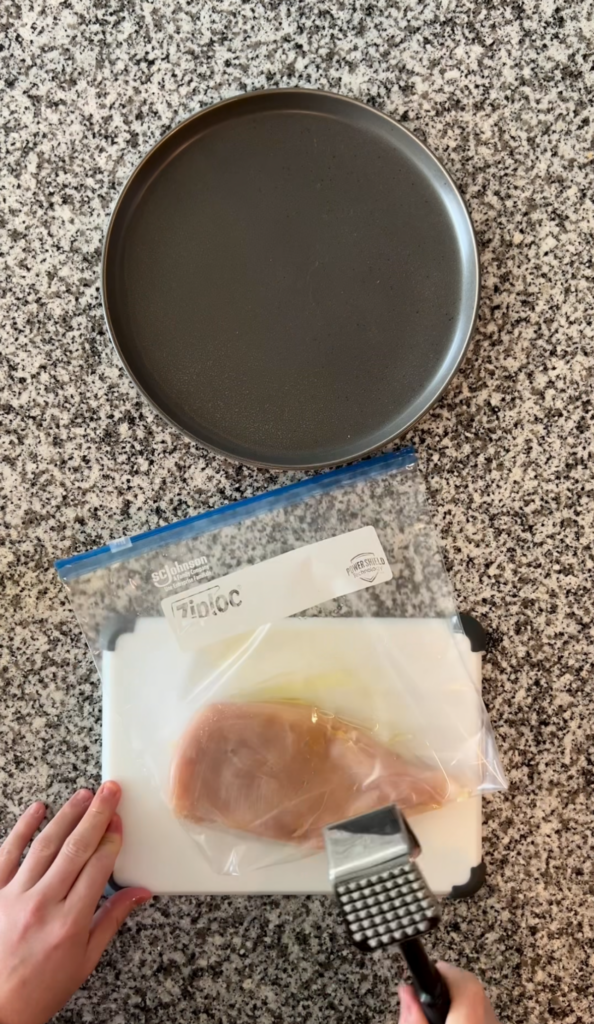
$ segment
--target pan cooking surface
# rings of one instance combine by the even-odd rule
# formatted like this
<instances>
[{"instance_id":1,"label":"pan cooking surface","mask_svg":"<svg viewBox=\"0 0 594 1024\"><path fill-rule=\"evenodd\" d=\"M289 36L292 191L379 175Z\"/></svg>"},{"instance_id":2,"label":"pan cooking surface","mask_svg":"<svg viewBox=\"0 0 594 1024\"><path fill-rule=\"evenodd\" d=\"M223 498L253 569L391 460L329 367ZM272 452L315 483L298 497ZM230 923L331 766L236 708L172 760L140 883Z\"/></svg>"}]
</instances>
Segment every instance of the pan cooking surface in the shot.
<instances>
[{"instance_id":1,"label":"pan cooking surface","mask_svg":"<svg viewBox=\"0 0 594 1024\"><path fill-rule=\"evenodd\" d=\"M204 444L240 460L275 466L318 466L352 459L398 436L434 402L458 366L472 332L478 294L478 267L472 227L456 188L432 155L400 126L360 103L323 93L283 90L252 94L208 108L173 131L145 158L124 189L110 223L104 257L104 301L111 334L128 370L146 396L170 421Z\"/></svg>"}]
</instances>

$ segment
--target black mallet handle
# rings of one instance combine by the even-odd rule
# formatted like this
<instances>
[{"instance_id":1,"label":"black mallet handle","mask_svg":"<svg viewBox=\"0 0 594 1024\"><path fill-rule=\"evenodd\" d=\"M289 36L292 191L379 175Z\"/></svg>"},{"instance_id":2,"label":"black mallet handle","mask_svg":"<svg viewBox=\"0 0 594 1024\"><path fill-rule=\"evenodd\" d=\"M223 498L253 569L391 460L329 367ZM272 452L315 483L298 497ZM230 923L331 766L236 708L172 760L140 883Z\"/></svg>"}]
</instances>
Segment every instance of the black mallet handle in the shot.
<instances>
[{"instance_id":1,"label":"black mallet handle","mask_svg":"<svg viewBox=\"0 0 594 1024\"><path fill-rule=\"evenodd\" d=\"M413 980L413 986L429 1024L446 1024L447 1017L450 1009L450 998L446 983L437 969L428 956L420 939L411 939L401 944L400 948L410 970Z\"/></svg>"}]
</instances>

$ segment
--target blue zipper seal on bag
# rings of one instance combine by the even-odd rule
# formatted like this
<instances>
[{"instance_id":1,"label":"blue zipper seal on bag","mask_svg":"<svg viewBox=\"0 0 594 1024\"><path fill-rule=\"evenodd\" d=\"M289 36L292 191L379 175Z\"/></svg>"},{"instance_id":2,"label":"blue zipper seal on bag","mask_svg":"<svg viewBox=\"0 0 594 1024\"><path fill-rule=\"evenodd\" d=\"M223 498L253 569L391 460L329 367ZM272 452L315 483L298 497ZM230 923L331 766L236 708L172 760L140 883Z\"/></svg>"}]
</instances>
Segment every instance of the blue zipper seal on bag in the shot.
<instances>
[{"instance_id":1,"label":"blue zipper seal on bag","mask_svg":"<svg viewBox=\"0 0 594 1024\"><path fill-rule=\"evenodd\" d=\"M248 498L130 537L120 538L95 550L57 560L54 564L61 580L67 581L115 563L119 563L146 551L154 550L170 542L172 533L179 533L179 539L190 538L215 530L230 523L237 522L263 514L267 511L289 506L314 495L350 484L355 480L382 475L393 471L406 469L416 465L417 457L413 447L408 447L401 450L384 454L352 465L345 466Z\"/></svg>"}]
</instances>

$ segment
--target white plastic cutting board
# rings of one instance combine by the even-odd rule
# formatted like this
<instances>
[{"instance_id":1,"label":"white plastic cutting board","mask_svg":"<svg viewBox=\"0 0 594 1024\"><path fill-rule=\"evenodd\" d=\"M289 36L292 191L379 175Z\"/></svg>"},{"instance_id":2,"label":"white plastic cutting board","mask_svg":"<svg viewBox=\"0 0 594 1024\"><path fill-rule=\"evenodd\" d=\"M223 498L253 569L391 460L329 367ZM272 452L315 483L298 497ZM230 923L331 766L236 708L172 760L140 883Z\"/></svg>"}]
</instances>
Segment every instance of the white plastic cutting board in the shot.
<instances>
[{"instance_id":1,"label":"white plastic cutting board","mask_svg":"<svg viewBox=\"0 0 594 1024\"><path fill-rule=\"evenodd\" d=\"M324 853L235 875L218 874L211 869L198 845L173 816L154 779L153 768L147 764L138 740L144 728L144 742L161 743L161 762L172 754L158 738L161 722L187 716L188 698L208 676L208 648L189 654L180 650L165 619L139 619L133 632L119 635L113 651L103 652L103 778L117 779L124 789L120 809L125 839L113 876L118 885L144 885L156 893L182 894L199 893L321 893L330 891ZM336 667L337 659L346 666L370 673L381 688L387 677L387 657L397 651L399 676L416 680L417 698L407 707L400 701L397 720L412 731L421 706L425 712L423 731L433 749L446 752L459 738L461 728L471 738L478 732L476 704L467 685L458 686L461 672L466 672L480 692L481 654L472 652L466 636L455 635L457 651L452 658L451 632L441 620L308 618L286 620L267 629L265 639L233 674L234 686L252 692L258 682L276 677L288 663L305 678ZM472 868L481 863L481 798L471 798L410 819L423 849L420 865L432 890L447 894L454 886L467 884ZM443 713L443 700L436 697L446 689L451 694L446 717Z\"/></svg>"}]
</instances>

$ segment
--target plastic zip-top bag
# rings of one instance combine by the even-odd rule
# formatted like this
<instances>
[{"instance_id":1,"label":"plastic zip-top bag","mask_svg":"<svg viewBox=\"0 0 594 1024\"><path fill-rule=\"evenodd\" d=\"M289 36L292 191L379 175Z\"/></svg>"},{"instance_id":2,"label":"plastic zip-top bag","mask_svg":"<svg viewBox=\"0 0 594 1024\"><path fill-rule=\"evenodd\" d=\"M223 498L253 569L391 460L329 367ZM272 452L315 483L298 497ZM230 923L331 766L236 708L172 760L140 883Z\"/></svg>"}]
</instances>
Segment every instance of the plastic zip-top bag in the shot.
<instances>
[{"instance_id":1,"label":"plastic zip-top bag","mask_svg":"<svg viewBox=\"0 0 594 1024\"><path fill-rule=\"evenodd\" d=\"M153 786L217 872L238 873L301 856L321 848L323 826L394 802L409 815L507 786L478 686L465 669L461 647L464 637L434 531L429 522L424 486L412 448L342 468L56 563L101 675L116 659L134 705L127 739L145 761L147 785Z\"/></svg>"}]
</instances>

